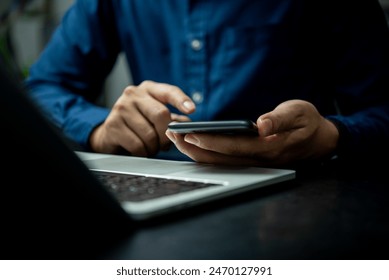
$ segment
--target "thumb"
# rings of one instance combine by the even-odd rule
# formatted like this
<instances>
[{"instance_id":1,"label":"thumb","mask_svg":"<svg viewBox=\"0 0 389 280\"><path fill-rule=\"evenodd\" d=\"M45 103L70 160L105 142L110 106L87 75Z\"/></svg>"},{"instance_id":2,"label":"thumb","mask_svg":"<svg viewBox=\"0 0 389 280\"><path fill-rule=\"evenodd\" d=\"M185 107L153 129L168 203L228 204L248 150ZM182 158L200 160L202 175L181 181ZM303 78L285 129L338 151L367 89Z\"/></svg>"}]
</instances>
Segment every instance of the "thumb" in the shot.
<instances>
[{"instance_id":1,"label":"thumb","mask_svg":"<svg viewBox=\"0 0 389 280\"><path fill-rule=\"evenodd\" d=\"M277 106L273 111L264 114L259 117L257 121L257 124L260 135L267 136L288 131L303 127L306 120L305 115L305 111L304 107L306 102L296 101L286 101Z\"/></svg>"},{"instance_id":2,"label":"thumb","mask_svg":"<svg viewBox=\"0 0 389 280\"><path fill-rule=\"evenodd\" d=\"M275 132L273 132L273 123L271 119L272 118L266 117L263 115L259 117L257 121L257 127L260 135L264 137L266 137L270 135L275 134Z\"/></svg>"}]
</instances>

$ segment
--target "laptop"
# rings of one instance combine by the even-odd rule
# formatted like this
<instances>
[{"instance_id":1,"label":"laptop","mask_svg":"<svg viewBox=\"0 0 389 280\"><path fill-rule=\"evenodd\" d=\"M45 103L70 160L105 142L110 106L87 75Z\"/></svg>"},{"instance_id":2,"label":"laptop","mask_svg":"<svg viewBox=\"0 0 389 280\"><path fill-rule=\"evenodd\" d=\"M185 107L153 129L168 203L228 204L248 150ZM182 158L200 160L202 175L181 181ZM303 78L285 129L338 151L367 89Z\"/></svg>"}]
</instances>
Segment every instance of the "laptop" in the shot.
<instances>
[{"instance_id":1,"label":"laptop","mask_svg":"<svg viewBox=\"0 0 389 280\"><path fill-rule=\"evenodd\" d=\"M118 199L125 210L134 220L142 220L151 218L174 211L235 194L293 179L295 175L295 170L228 166L218 166L207 164L201 164L188 161L176 161L124 156L96 154L77 152L78 155L96 177L107 186L109 191ZM137 189L134 185L140 186Z\"/></svg>"},{"instance_id":2,"label":"laptop","mask_svg":"<svg viewBox=\"0 0 389 280\"><path fill-rule=\"evenodd\" d=\"M71 144L43 115L18 82L11 80L0 64L0 75L1 153L3 166L2 174L7 177L7 183L2 183L1 192L1 202L2 236L2 251L0 257L4 255L19 258L35 258L38 253L50 252L50 256L65 256L64 252L88 252L88 256L98 249L102 249L104 244L108 239L107 228L115 240L136 228L133 220L145 220L224 197L294 179L295 170L246 167L226 167L201 164L192 162L163 160L115 155L89 153L73 148ZM133 185L125 187L134 177L143 182L143 196L134 198L131 193L138 193ZM171 188L166 193L161 188ZM5 250L6 244L11 246L9 250Z\"/></svg>"}]
</instances>

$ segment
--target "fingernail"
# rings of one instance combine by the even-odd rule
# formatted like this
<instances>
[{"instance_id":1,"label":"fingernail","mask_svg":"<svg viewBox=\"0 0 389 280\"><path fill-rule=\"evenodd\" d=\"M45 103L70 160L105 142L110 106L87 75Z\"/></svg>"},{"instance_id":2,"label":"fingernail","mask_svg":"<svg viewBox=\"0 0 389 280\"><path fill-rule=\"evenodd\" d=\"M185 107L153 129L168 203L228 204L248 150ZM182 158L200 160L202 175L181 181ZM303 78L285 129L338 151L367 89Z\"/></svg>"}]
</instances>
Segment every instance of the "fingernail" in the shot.
<instances>
[{"instance_id":1,"label":"fingernail","mask_svg":"<svg viewBox=\"0 0 389 280\"><path fill-rule=\"evenodd\" d=\"M200 143L199 139L192 134L186 134L184 138L185 142L198 146Z\"/></svg>"},{"instance_id":2,"label":"fingernail","mask_svg":"<svg viewBox=\"0 0 389 280\"><path fill-rule=\"evenodd\" d=\"M188 100L184 101L182 104L186 109L190 111L194 109L195 107L194 103Z\"/></svg>"},{"instance_id":3,"label":"fingernail","mask_svg":"<svg viewBox=\"0 0 389 280\"><path fill-rule=\"evenodd\" d=\"M260 119L262 128L264 135L265 136L267 136L271 134L272 133L273 125L272 121L269 119Z\"/></svg>"},{"instance_id":4,"label":"fingernail","mask_svg":"<svg viewBox=\"0 0 389 280\"><path fill-rule=\"evenodd\" d=\"M171 131L166 131L165 134L173 143L176 143L176 139L174 133L170 132Z\"/></svg>"}]
</instances>

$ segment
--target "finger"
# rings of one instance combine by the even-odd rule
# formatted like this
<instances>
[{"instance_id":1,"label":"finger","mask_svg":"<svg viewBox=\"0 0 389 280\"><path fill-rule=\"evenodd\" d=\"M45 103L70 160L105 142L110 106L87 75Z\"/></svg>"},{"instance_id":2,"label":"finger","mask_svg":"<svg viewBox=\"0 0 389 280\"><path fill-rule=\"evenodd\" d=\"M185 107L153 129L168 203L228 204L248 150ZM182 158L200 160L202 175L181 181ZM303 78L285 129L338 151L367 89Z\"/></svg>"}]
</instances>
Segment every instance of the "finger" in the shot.
<instances>
[{"instance_id":1,"label":"finger","mask_svg":"<svg viewBox=\"0 0 389 280\"><path fill-rule=\"evenodd\" d=\"M149 98L147 101L141 100L142 101L135 104L145 120L147 120L154 133L154 135L150 130L150 134L147 138L153 137L157 141L161 148L169 144L169 141L165 134L168 124L172 121L171 114L168 108L163 104L153 98ZM140 128L134 128L138 130Z\"/></svg>"},{"instance_id":2,"label":"finger","mask_svg":"<svg viewBox=\"0 0 389 280\"><path fill-rule=\"evenodd\" d=\"M194 112L195 109L195 105L191 99L179 88L175 86L168 84L162 83L158 83L151 81L143 81L138 87L145 89L148 93L161 102L165 104L169 104L173 106L179 110L183 113L188 114Z\"/></svg>"},{"instance_id":3,"label":"finger","mask_svg":"<svg viewBox=\"0 0 389 280\"><path fill-rule=\"evenodd\" d=\"M256 147L255 152L260 153L261 146L264 150L265 146L261 145L261 142L266 142L257 136L237 135L230 135L208 134L202 133L200 134L186 134L184 137L184 141L188 143L196 146L204 150L212 151L214 152L231 156L246 157L254 157L254 151L253 147Z\"/></svg>"},{"instance_id":4,"label":"finger","mask_svg":"<svg viewBox=\"0 0 389 280\"><path fill-rule=\"evenodd\" d=\"M167 127L167 125L171 120L169 109L162 103L149 94L145 88L130 86L125 89L125 91L121 98L120 106L115 103L115 108L119 108L118 110L122 111L122 114L126 114L126 117L128 125L144 142L150 153L150 155L155 153L159 148L163 148L170 143L169 142L164 133Z\"/></svg>"},{"instance_id":5,"label":"finger","mask_svg":"<svg viewBox=\"0 0 389 280\"><path fill-rule=\"evenodd\" d=\"M110 123L117 126L117 134L120 135L121 145L126 147L127 151L129 146L133 145L133 149L139 149L140 145L146 149L146 155L152 155L156 153L159 148L159 141L157 133L154 128L154 127L139 109L137 105L137 101L127 98L131 95L129 93L139 92L130 89L126 89L125 94L122 95L114 105L109 116ZM123 138L120 134L128 130L135 136L129 135L127 136L131 138ZM152 101L154 99L148 98ZM157 104L162 106L161 104Z\"/></svg>"},{"instance_id":6,"label":"finger","mask_svg":"<svg viewBox=\"0 0 389 280\"><path fill-rule=\"evenodd\" d=\"M154 154L158 151L159 147L159 141L157 133L154 127L143 115L139 110L121 110L115 108L115 110L112 110L112 115L113 119L119 119L118 123L123 123L123 125L118 127L117 135L119 135L121 142L120 141L121 146L135 155L140 155L145 156Z\"/></svg>"},{"instance_id":7,"label":"finger","mask_svg":"<svg viewBox=\"0 0 389 280\"><path fill-rule=\"evenodd\" d=\"M258 118L257 123L258 129L261 136L268 136L273 134L280 133L301 128L306 126L310 120L311 112L316 111L312 104L304 101L298 100L292 100L290 101L284 102L279 105L272 111L268 113L262 115Z\"/></svg>"},{"instance_id":8,"label":"finger","mask_svg":"<svg viewBox=\"0 0 389 280\"><path fill-rule=\"evenodd\" d=\"M260 163L254 159L227 155L208 150L205 150L189 143L185 142L184 138L185 136L179 134L173 133L170 131L166 131L166 134L172 141L176 146L179 151L185 154L193 160L197 162L204 163L226 165L248 165L252 166Z\"/></svg>"},{"instance_id":9,"label":"finger","mask_svg":"<svg viewBox=\"0 0 389 280\"><path fill-rule=\"evenodd\" d=\"M120 146L131 154L131 155L136 156L144 157L148 156L150 152L144 144L144 143L139 136L134 133L130 130L126 130L121 132L119 138L120 136L119 142Z\"/></svg>"},{"instance_id":10,"label":"finger","mask_svg":"<svg viewBox=\"0 0 389 280\"><path fill-rule=\"evenodd\" d=\"M188 116L184 115L174 114L176 113L171 113L171 120L174 121L178 122L191 121L191 120Z\"/></svg>"}]
</instances>

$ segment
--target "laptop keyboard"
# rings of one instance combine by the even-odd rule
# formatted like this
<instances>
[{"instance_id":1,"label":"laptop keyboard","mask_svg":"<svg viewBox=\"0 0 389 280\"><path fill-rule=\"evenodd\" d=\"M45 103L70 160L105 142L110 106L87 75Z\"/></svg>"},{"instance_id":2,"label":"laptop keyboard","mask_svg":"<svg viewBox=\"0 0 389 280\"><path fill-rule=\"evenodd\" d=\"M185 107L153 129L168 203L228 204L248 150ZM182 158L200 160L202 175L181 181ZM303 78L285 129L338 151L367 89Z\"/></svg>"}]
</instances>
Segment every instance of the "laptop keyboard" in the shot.
<instances>
[{"instance_id":1,"label":"laptop keyboard","mask_svg":"<svg viewBox=\"0 0 389 280\"><path fill-rule=\"evenodd\" d=\"M176 179L166 178L152 177L139 175L125 174L101 171L92 171L92 172L103 185L107 187L109 191L117 197L119 201L141 201L160 197L184 192L196 189L199 189L212 186L223 186L220 184L199 182L197 181L189 181Z\"/></svg>"}]
</instances>

